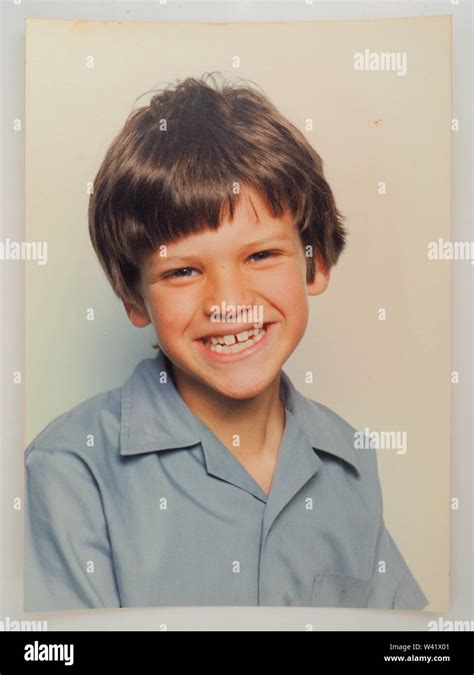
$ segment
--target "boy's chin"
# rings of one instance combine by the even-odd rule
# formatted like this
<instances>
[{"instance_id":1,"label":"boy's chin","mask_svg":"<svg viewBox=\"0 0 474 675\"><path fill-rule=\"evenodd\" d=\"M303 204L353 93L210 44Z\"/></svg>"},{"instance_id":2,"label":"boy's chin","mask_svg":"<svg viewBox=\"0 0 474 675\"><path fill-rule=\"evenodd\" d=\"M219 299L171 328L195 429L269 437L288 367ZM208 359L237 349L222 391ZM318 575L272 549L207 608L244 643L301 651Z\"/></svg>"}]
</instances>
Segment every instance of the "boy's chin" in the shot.
<instances>
[{"instance_id":1,"label":"boy's chin","mask_svg":"<svg viewBox=\"0 0 474 675\"><path fill-rule=\"evenodd\" d=\"M279 374L277 373L266 378L250 379L239 381L230 381L208 382L208 385L218 394L224 397L235 400L245 400L253 398L259 395L269 387Z\"/></svg>"}]
</instances>

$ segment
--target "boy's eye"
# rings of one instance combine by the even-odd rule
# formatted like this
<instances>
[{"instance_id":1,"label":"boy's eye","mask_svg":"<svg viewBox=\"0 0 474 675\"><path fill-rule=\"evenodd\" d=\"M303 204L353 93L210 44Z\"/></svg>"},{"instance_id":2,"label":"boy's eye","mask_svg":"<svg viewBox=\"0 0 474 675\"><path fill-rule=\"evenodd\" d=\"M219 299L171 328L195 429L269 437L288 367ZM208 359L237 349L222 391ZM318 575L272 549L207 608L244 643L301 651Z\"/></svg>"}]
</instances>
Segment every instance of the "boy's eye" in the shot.
<instances>
[{"instance_id":1,"label":"boy's eye","mask_svg":"<svg viewBox=\"0 0 474 675\"><path fill-rule=\"evenodd\" d=\"M163 276L166 278L178 279L185 278L189 278L193 276L193 272L199 273L198 269L191 267L182 267L168 272ZM261 261L266 259L278 255L275 251L264 250L255 253L250 256L249 255L249 259L253 259L257 261Z\"/></svg>"},{"instance_id":2,"label":"boy's eye","mask_svg":"<svg viewBox=\"0 0 474 675\"><path fill-rule=\"evenodd\" d=\"M272 257L276 255L276 253L268 250L264 250L253 254L248 258L253 258L257 260L264 260L268 258L268 257Z\"/></svg>"},{"instance_id":3,"label":"boy's eye","mask_svg":"<svg viewBox=\"0 0 474 675\"><path fill-rule=\"evenodd\" d=\"M171 277L172 278L183 278L191 276L192 275L188 272L197 271L195 268L189 267L183 267L185 268L180 268L169 272L164 276L167 278Z\"/></svg>"}]
</instances>

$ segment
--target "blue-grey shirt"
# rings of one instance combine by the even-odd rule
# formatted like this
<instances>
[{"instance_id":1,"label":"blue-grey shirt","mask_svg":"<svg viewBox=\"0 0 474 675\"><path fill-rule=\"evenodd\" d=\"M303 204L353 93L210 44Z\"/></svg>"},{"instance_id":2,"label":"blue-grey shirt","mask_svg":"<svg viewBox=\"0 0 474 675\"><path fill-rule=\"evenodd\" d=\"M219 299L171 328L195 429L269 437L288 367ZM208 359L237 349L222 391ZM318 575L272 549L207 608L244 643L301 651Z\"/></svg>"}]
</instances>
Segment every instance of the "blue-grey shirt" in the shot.
<instances>
[{"instance_id":1,"label":"blue-grey shirt","mask_svg":"<svg viewBox=\"0 0 474 675\"><path fill-rule=\"evenodd\" d=\"M166 356L159 351L157 357L143 360L123 386L92 397L52 421L25 450L25 611L174 605L323 606L422 609L428 602L385 526L375 450L354 449L354 428L326 407L301 395L282 370L280 395L285 407L285 426L273 480L268 496L233 454L187 407L174 385Z\"/></svg>"}]
</instances>

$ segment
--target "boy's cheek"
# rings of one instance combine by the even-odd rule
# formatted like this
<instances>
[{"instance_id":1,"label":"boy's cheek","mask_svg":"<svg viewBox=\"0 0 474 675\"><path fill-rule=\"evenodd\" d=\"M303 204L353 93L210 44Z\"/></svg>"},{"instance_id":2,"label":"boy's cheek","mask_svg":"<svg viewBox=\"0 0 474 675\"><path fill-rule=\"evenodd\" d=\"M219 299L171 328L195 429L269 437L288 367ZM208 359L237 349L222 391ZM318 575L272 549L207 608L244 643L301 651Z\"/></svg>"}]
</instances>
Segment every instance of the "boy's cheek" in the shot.
<instances>
[{"instance_id":1,"label":"boy's cheek","mask_svg":"<svg viewBox=\"0 0 474 675\"><path fill-rule=\"evenodd\" d=\"M190 321L190 313L183 312L183 307L161 305L154 313L155 318L154 323L157 332L160 332L161 335L166 338L177 336L183 333Z\"/></svg>"},{"instance_id":2,"label":"boy's cheek","mask_svg":"<svg viewBox=\"0 0 474 675\"><path fill-rule=\"evenodd\" d=\"M198 329L195 321L196 313L195 308L187 310L176 304L169 306L163 306L155 313L154 326L157 339L163 345L172 350L179 349L183 341L187 343L189 339L194 339L198 336L196 332Z\"/></svg>"},{"instance_id":3,"label":"boy's cheek","mask_svg":"<svg viewBox=\"0 0 474 675\"><path fill-rule=\"evenodd\" d=\"M254 281L256 290L268 292L276 295L286 291L299 292L305 288L306 271L301 269L301 266L297 264L297 261L291 261L284 265L276 266L271 270L261 271Z\"/></svg>"},{"instance_id":4,"label":"boy's cheek","mask_svg":"<svg viewBox=\"0 0 474 675\"><path fill-rule=\"evenodd\" d=\"M159 292L155 291L150 298L150 306L157 322L163 321L168 324L171 319L177 321L184 320L195 305L195 302L189 293L181 291L179 294L171 292Z\"/></svg>"},{"instance_id":5,"label":"boy's cheek","mask_svg":"<svg viewBox=\"0 0 474 675\"><path fill-rule=\"evenodd\" d=\"M306 296L305 280L300 275L290 274L284 275L277 275L268 286L272 295L277 299L279 304L288 304L292 305L299 302L305 302Z\"/></svg>"}]
</instances>

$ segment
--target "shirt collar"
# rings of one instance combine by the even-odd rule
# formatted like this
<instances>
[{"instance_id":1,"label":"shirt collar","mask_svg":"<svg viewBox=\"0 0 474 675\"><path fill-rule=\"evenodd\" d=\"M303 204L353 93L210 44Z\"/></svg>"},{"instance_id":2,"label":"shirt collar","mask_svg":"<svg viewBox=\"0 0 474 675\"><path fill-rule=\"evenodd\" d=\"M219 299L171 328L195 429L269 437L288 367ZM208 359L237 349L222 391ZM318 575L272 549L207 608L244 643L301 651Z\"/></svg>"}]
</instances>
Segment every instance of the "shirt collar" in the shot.
<instances>
[{"instance_id":1,"label":"shirt collar","mask_svg":"<svg viewBox=\"0 0 474 675\"><path fill-rule=\"evenodd\" d=\"M126 456L171 449L186 448L199 444L201 440L197 419L179 394L172 379L169 361L160 350L154 359L145 359L140 362L121 389L121 405L120 454ZM328 408L307 398L297 391L287 374L282 370L280 389L285 408L291 411L311 446L317 451L323 451L339 458L348 463L360 472L360 468L354 447L354 429Z\"/></svg>"}]
</instances>

